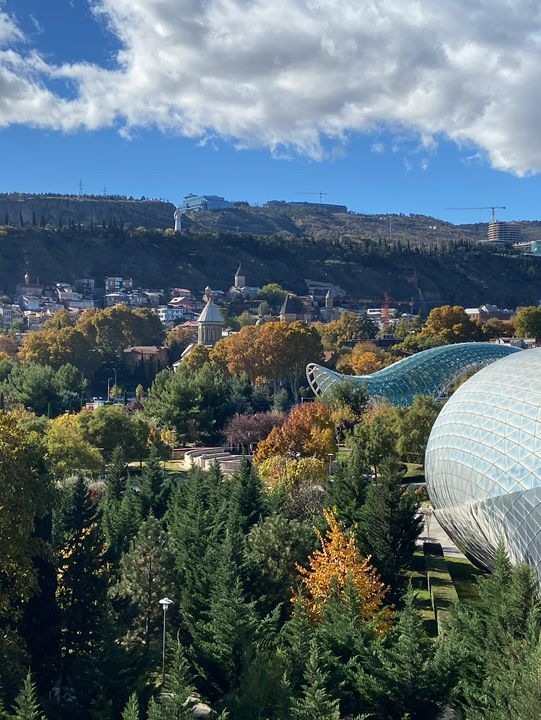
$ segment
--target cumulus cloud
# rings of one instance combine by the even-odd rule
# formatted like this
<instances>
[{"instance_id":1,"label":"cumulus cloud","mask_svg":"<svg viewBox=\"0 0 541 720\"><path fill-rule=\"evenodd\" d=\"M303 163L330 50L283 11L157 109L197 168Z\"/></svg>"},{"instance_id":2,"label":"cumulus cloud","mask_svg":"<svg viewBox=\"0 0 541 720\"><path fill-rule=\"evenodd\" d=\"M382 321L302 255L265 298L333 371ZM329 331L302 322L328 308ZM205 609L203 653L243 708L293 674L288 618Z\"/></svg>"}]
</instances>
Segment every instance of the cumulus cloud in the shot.
<instances>
[{"instance_id":1,"label":"cumulus cloud","mask_svg":"<svg viewBox=\"0 0 541 720\"><path fill-rule=\"evenodd\" d=\"M0 124L19 122L68 130L119 127L127 136L134 128L151 126L197 139L219 136L233 139L239 147L267 147L279 157L296 151L317 159L325 156L323 138L340 147L354 133L386 129L401 137L415 135L421 147L433 150L438 136L444 135L465 147L480 147L494 167L522 175L541 170L541 136L538 130L541 101L541 5L535 0L371 0L125 0L92 0L97 20L106 23L122 44L113 70L86 63L53 65L29 50L1 50L2 43L20 40L20 31L0 8ZM50 80L68 80L76 91L73 99L60 98L47 87Z\"/></svg>"}]
</instances>

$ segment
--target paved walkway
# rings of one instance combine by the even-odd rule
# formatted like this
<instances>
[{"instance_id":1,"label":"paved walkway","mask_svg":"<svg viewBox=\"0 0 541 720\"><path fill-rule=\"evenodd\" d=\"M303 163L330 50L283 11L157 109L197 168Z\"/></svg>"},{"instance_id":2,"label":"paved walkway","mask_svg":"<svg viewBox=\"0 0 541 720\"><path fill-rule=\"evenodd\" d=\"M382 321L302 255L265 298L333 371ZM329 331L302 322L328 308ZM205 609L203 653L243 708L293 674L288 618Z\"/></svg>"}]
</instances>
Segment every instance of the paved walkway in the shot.
<instances>
[{"instance_id":1,"label":"paved walkway","mask_svg":"<svg viewBox=\"0 0 541 720\"><path fill-rule=\"evenodd\" d=\"M457 557L465 557L446 533L438 522L433 513L429 515L422 513L425 520L423 534L417 539L417 545L422 548L423 542L428 541L438 542L441 546L444 554ZM425 505L422 509L426 509Z\"/></svg>"}]
</instances>

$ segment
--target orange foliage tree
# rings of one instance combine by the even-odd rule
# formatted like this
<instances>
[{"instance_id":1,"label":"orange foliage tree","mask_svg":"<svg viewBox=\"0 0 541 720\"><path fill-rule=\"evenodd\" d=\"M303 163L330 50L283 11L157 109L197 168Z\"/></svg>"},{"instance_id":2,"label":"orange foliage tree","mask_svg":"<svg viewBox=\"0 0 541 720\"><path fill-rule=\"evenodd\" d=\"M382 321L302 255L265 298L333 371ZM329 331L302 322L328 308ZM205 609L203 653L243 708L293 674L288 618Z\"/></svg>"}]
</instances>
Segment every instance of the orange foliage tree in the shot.
<instances>
[{"instance_id":1,"label":"orange foliage tree","mask_svg":"<svg viewBox=\"0 0 541 720\"><path fill-rule=\"evenodd\" d=\"M328 462L330 454L336 455L337 445L334 426L331 411L328 407L319 402L299 404L293 408L285 423L280 427L274 427L267 438L260 442L254 456L254 461L258 464L269 458L277 455L289 457L313 457Z\"/></svg>"},{"instance_id":2,"label":"orange foliage tree","mask_svg":"<svg viewBox=\"0 0 541 720\"><path fill-rule=\"evenodd\" d=\"M370 563L370 557L362 557L356 543L353 533L347 534L341 529L332 510L324 510L324 515L329 527L324 538L318 531L321 547L309 557L309 568L296 566L301 575L304 593L300 598L296 596L292 597L292 602L304 602L308 614L313 621L317 622L321 617L323 607L328 600L337 594L340 599L346 600L351 587L355 590L360 600L359 606L362 622L368 622L378 617L378 629L382 631L388 627L390 617L390 610L382 609L387 589L380 580L375 569Z\"/></svg>"},{"instance_id":3,"label":"orange foliage tree","mask_svg":"<svg viewBox=\"0 0 541 720\"><path fill-rule=\"evenodd\" d=\"M253 381L259 383L274 383L287 382L296 401L297 400L299 383L304 374L306 366L309 362L316 362L321 359L322 347L320 335L314 327L299 321L291 323L275 322L257 326L245 326L237 333L218 342L211 354L211 360L233 374L245 373Z\"/></svg>"}]
</instances>

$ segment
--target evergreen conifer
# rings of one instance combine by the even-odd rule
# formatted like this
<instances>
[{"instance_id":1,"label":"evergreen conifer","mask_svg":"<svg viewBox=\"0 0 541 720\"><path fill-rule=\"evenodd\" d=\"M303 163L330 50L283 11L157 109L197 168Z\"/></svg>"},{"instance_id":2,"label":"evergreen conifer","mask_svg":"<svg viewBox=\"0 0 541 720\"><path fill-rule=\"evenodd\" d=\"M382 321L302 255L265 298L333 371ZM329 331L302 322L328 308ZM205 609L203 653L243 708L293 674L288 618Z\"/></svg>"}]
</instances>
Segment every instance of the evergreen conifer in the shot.
<instances>
[{"instance_id":1,"label":"evergreen conifer","mask_svg":"<svg viewBox=\"0 0 541 720\"><path fill-rule=\"evenodd\" d=\"M15 701L14 712L12 716L13 720L44 720L44 717L40 711L39 705L37 699L36 689L29 672L28 672L24 680L22 689Z\"/></svg>"},{"instance_id":2,"label":"evergreen conifer","mask_svg":"<svg viewBox=\"0 0 541 720\"><path fill-rule=\"evenodd\" d=\"M419 516L419 502L416 495L404 489L401 483L401 471L397 462L383 464L381 477L368 488L366 503L362 508L361 519L358 532L361 540L361 544L371 556L383 583L391 587L391 599L397 601L402 584L400 574L411 562L415 548L415 542L421 531L423 521Z\"/></svg>"},{"instance_id":3,"label":"evergreen conifer","mask_svg":"<svg viewBox=\"0 0 541 720\"><path fill-rule=\"evenodd\" d=\"M139 701L136 693L132 693L122 713L122 720L140 720Z\"/></svg>"}]
</instances>

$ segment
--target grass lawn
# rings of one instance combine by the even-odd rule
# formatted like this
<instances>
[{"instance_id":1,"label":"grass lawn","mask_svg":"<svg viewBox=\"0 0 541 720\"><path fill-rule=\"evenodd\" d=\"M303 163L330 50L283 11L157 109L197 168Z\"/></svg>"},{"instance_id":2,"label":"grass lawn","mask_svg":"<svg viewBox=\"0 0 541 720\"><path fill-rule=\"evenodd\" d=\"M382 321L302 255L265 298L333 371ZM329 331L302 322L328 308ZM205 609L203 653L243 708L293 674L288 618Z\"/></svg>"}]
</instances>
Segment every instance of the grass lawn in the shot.
<instances>
[{"instance_id":1,"label":"grass lawn","mask_svg":"<svg viewBox=\"0 0 541 720\"><path fill-rule=\"evenodd\" d=\"M182 460L171 460L169 461L161 462L161 465L165 471L169 474L173 474L177 476L181 476L186 477L188 473L184 468L184 464ZM133 461L129 463L129 468L134 470L138 472L140 468L140 464L139 461ZM146 463L143 460L142 467L144 467Z\"/></svg>"},{"instance_id":2,"label":"grass lawn","mask_svg":"<svg viewBox=\"0 0 541 720\"><path fill-rule=\"evenodd\" d=\"M475 604L479 602L479 597L476 585L476 578L485 574L474 566L465 558L450 556L445 556L446 562L460 601L466 604Z\"/></svg>"},{"instance_id":3,"label":"grass lawn","mask_svg":"<svg viewBox=\"0 0 541 720\"><path fill-rule=\"evenodd\" d=\"M407 577L411 580L412 586L416 593L416 607L425 625L426 630L429 636L435 638L437 635L437 628L434 614L431 602L430 594L427 588L427 583L425 561L423 551L417 550L414 555L411 568L407 573Z\"/></svg>"},{"instance_id":4,"label":"grass lawn","mask_svg":"<svg viewBox=\"0 0 541 720\"><path fill-rule=\"evenodd\" d=\"M407 467L407 470L404 476L404 479L410 482L425 482L425 477L424 468L422 464L414 463L406 463Z\"/></svg>"}]
</instances>

